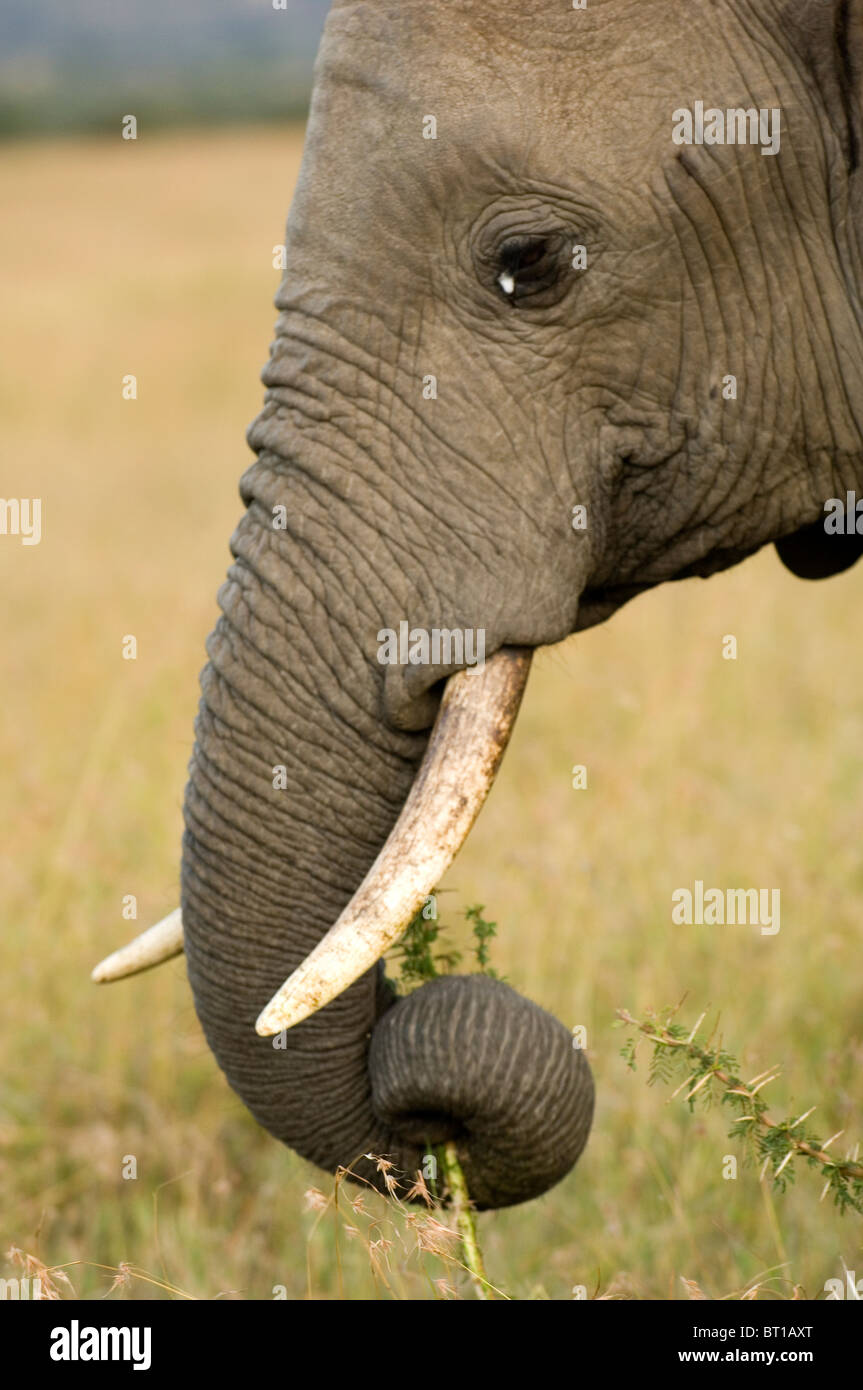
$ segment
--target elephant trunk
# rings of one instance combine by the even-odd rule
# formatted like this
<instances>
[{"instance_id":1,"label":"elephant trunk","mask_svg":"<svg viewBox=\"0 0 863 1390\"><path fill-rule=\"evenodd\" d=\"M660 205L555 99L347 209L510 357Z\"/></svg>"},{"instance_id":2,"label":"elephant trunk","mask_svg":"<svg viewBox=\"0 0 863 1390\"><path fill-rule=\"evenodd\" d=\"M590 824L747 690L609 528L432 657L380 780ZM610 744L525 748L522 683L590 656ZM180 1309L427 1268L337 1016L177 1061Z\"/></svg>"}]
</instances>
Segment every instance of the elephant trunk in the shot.
<instances>
[{"instance_id":1,"label":"elephant trunk","mask_svg":"<svg viewBox=\"0 0 863 1390\"><path fill-rule=\"evenodd\" d=\"M358 596L343 581L357 561L349 557L325 570L315 554L319 528L327 524L306 495L293 530L274 531L261 483L232 542L236 561L220 596L223 615L210 639L185 806L182 911L189 978L207 1039L233 1088L264 1127L303 1156L331 1172L342 1166L382 1189L386 1179L408 1188L431 1146L454 1139L477 1206L498 1208L538 1195L567 1173L586 1142L594 1102L589 1068L563 1025L498 981L480 976L439 978L398 1001L377 962L317 1012L273 1037L258 1036L255 1026L264 1005L308 958L352 899L389 835L411 788L428 735L394 728L383 716L382 677L361 634L381 624L383 613L357 615ZM302 484L277 466L280 495ZM385 1158L393 1166L382 1172L368 1154Z\"/></svg>"}]
</instances>

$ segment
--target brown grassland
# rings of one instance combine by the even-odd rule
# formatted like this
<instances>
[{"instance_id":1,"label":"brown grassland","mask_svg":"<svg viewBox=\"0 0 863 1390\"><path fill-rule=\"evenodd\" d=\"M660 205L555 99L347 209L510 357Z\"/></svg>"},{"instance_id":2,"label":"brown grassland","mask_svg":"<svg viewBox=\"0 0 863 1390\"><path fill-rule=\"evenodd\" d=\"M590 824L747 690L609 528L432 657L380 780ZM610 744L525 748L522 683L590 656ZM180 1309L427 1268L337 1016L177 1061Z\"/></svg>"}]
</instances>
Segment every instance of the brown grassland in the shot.
<instances>
[{"instance_id":1,"label":"brown grassland","mask_svg":"<svg viewBox=\"0 0 863 1390\"><path fill-rule=\"evenodd\" d=\"M471 1295L447 1262L411 1249L410 1224L371 1194L357 1214L342 1191L339 1215L303 1199L309 1187L331 1192L333 1183L266 1136L225 1085L199 1029L181 963L99 990L87 978L95 961L176 904L183 789L201 666L239 505L236 482L249 459L242 432L258 410L278 273L271 267L301 155L300 130L262 130L12 145L0 149L5 205L0 240L5 347L0 394L4 439L2 495L43 498L43 541L32 548L0 536L3 628L3 1021L0 1060L0 1275L17 1272L2 1256L13 1245L66 1272L80 1297L103 1297L121 1265L131 1267L112 1297L270 1298L277 1284L292 1298L440 1297L439 1276ZM500 927L492 961L511 983L571 1025L584 1024L599 1097L592 1139L574 1174L538 1202L479 1218L489 1277L512 1297L570 1298L573 1285L628 1297L687 1298L687 1279L717 1298L762 1285L759 1297L817 1296L845 1264L863 1274L862 1218L819 1203L820 1177L804 1168L786 1195L774 1193L752 1165L723 1181L729 1116L717 1109L695 1112L626 1068L612 1023L618 1006L638 1014L686 999L684 1021L710 1008L748 1077L780 1062L769 1096L781 1116L819 1105L813 1120L823 1137L844 1128L838 1147L863 1138L863 943L860 788L863 777L863 658L858 660L861 571L809 586L790 577L770 549L723 577L668 586L636 601L607 624L537 656L524 708L496 789L445 885L444 912L465 944L464 906L481 901ZM699 878L709 885L780 887L782 931L671 925L671 892ZM122 921L121 897L138 895L138 924ZM571 788L572 764L588 765L588 789ZM121 399L123 374L138 376L138 400ZM137 636L137 661L120 659L124 634ZM723 635L738 637L738 660L722 660ZM121 1178L124 1155L137 1158L137 1179Z\"/></svg>"}]
</instances>

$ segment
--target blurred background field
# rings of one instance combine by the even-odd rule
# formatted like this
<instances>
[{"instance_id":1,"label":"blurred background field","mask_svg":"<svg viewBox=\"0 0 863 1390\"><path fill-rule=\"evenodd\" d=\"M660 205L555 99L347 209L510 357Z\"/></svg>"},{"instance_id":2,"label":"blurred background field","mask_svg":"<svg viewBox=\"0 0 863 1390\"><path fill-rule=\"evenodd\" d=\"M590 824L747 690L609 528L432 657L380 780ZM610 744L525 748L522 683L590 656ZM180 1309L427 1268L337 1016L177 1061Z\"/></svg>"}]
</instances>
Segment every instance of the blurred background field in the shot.
<instances>
[{"instance_id":1,"label":"blurred background field","mask_svg":"<svg viewBox=\"0 0 863 1390\"><path fill-rule=\"evenodd\" d=\"M167 0L4 0L0 15L0 136L115 131L118 112L133 112L147 129L197 123L209 126L304 116L310 91L312 65L329 0Z\"/></svg>"},{"instance_id":2,"label":"blurred background field","mask_svg":"<svg viewBox=\"0 0 863 1390\"><path fill-rule=\"evenodd\" d=\"M304 1193L333 1183L261 1132L227 1087L200 1034L181 962L109 989L90 985L89 968L135 929L121 918L122 895L137 894L140 929L176 904L182 796L201 666L239 505L236 482L249 459L242 432L258 410L278 273L271 267L301 157L302 127L285 124L222 129L5 142L0 148L5 215L1 226L3 497L43 497L43 540L34 548L0 537L2 595L3 1003L0 1043L0 1275L18 1272L1 1258L12 1244L66 1270L80 1296L102 1297L122 1262L194 1297L270 1298L277 1284L291 1297L435 1297L436 1259L409 1254L382 1200L365 1199L378 1226L353 1240L343 1227L368 1221L322 1215ZM863 669L857 631L863 572L808 586L786 574L771 549L725 575L647 594L603 626L539 655L513 742L488 805L444 886L443 915L466 946L465 905L481 901L500 927L492 962L517 987L571 1025L584 1024L599 1095L593 1135L576 1172L539 1202L479 1218L490 1278L514 1297L570 1298L573 1285L631 1297L686 1298L685 1278L717 1298L772 1278L760 1296L816 1295L846 1266L863 1274L863 1221L818 1204L819 1176L804 1170L785 1197L772 1197L752 1167L723 1182L729 1118L718 1110L696 1114L623 1064L614 1010L668 1006L688 991L684 1020L711 1008L747 1077L780 1062L770 1094L779 1116L815 1105L818 1132L862 1139L863 1001L859 787L863 778ZM671 925L671 892L699 878L709 885L780 887L782 931ZM166 1289L136 1277L112 1296L166 1297ZM571 789L574 763L588 765L588 790ZM138 400L121 399L124 374L138 376ZM121 660L123 635L137 636L138 660ZM739 660L721 659L727 633L738 639ZM137 1157L137 1180L122 1180L124 1155ZM371 1240L393 1240L369 1259Z\"/></svg>"}]
</instances>

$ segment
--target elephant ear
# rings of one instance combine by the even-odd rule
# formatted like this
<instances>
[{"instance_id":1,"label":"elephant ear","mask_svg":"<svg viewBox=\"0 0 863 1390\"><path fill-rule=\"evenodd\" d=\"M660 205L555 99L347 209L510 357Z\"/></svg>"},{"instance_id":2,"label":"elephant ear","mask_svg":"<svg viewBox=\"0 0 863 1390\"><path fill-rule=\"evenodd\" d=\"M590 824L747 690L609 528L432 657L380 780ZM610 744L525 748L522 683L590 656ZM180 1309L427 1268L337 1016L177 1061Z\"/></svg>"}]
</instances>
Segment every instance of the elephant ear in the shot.
<instances>
[{"instance_id":1,"label":"elephant ear","mask_svg":"<svg viewBox=\"0 0 863 1390\"><path fill-rule=\"evenodd\" d=\"M814 81L822 105L841 144L849 172L853 174L860 166L863 155L863 0L785 0L781 13L779 32L786 35L793 51L809 71Z\"/></svg>"},{"instance_id":2,"label":"elephant ear","mask_svg":"<svg viewBox=\"0 0 863 1390\"><path fill-rule=\"evenodd\" d=\"M830 534L825 531L823 520L819 520L777 541L775 545L780 558L785 566L798 577L813 580L830 577L849 569L863 554L863 537L853 532L849 534Z\"/></svg>"},{"instance_id":3,"label":"elephant ear","mask_svg":"<svg viewBox=\"0 0 863 1390\"><path fill-rule=\"evenodd\" d=\"M863 195L860 170L863 159L863 0L787 0L782 9L781 31L787 35L792 50L808 71L818 93L818 99L840 144L851 182L851 206L863 216ZM815 580L831 576L849 569L863 554L863 535L826 533L822 518L775 542L782 563L798 577Z\"/></svg>"}]
</instances>

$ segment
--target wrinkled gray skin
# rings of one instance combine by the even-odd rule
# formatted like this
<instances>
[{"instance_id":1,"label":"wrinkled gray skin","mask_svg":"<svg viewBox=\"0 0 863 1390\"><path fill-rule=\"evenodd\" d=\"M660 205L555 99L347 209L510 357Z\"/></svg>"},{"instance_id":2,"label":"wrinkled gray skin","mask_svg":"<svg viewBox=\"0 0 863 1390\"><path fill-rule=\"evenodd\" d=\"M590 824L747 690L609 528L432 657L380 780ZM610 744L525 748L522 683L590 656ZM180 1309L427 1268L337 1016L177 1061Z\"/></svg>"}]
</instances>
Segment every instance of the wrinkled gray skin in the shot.
<instances>
[{"instance_id":1,"label":"wrinkled gray skin","mask_svg":"<svg viewBox=\"0 0 863 1390\"><path fill-rule=\"evenodd\" d=\"M489 655L504 644L547 645L607 618L632 595L671 578L714 573L778 538L785 562L804 576L834 572L857 557L857 541L827 543L820 521L825 499L863 488L860 121L861 5L799 0L716 0L696 6L676 0L592 0L582 13L557 0L372 0L334 5L323 40L303 167L287 228L288 261L263 410L248 434L257 459L241 481L246 511L231 541L235 561L220 595L223 615L210 639L187 798L182 895L189 974L206 1037L231 1084L265 1128L325 1169L348 1163L380 1185L363 1153L387 1154L397 1171L414 1172L431 1142L455 1137L478 1204L497 1207L535 1196L566 1173L585 1142L593 1103L589 1070L564 1028L507 988L476 977L434 982L395 1007L377 969L288 1035L284 1050L254 1034L256 1014L337 917L385 841L420 763L447 669L377 664L377 631L390 626L485 628ZM707 105L782 108L782 146L776 158L751 147L673 145L672 111L700 99ZM540 242L539 262L517 271L514 303L496 278ZM588 246L588 271L571 271L571 244ZM588 530L571 529L573 504L587 505ZM739 399L722 400L725 374L737 375ZM423 400L422 376L437 376L438 400ZM288 791L272 790L276 764L287 765ZM437 140L421 138L425 115L437 116ZM272 527L276 505L287 507L287 530Z\"/></svg>"}]
</instances>

